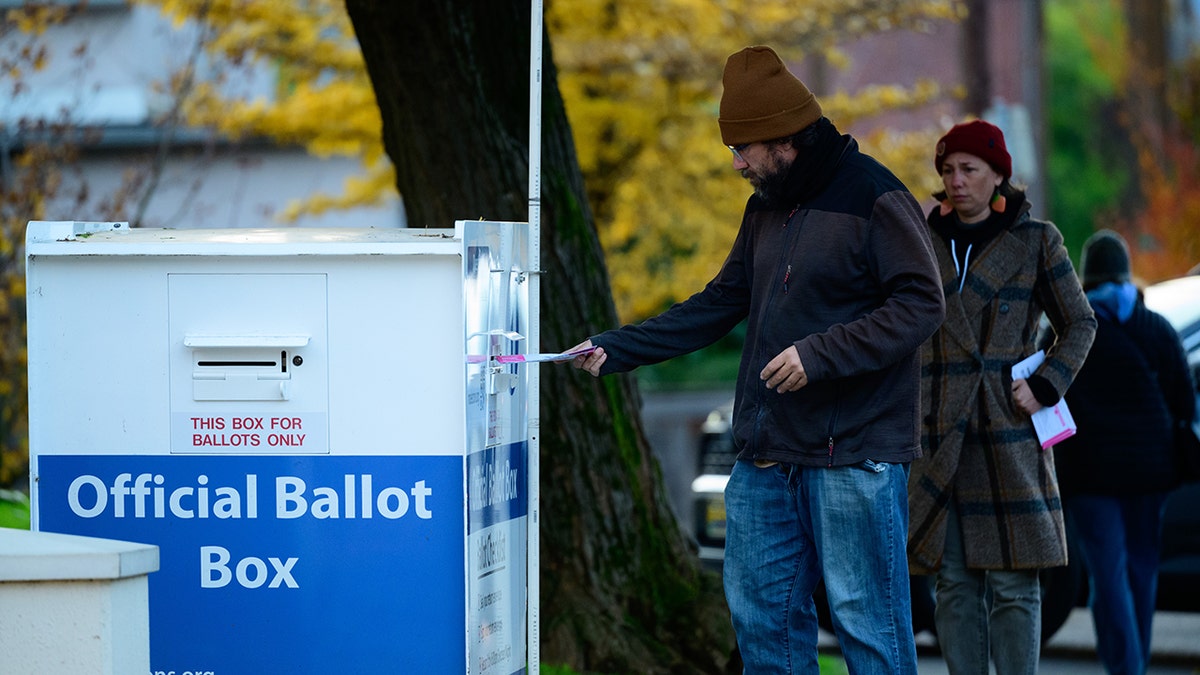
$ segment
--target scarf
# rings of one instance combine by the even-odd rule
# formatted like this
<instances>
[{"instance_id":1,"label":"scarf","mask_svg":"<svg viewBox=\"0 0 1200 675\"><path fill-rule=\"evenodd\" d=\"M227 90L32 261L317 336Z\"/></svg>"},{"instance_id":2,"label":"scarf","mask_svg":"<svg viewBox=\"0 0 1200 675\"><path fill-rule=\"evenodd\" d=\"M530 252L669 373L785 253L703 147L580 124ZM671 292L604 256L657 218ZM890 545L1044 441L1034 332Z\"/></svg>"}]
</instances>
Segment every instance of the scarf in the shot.
<instances>
[{"instance_id":1,"label":"scarf","mask_svg":"<svg viewBox=\"0 0 1200 675\"><path fill-rule=\"evenodd\" d=\"M755 195L749 205L751 210L776 209L786 209L806 202L818 195L829 185L844 153L848 150L855 148L856 144L849 135L841 135L831 121L823 117L816 124L816 142L811 146L799 148L795 159L789 168L777 194L768 200Z\"/></svg>"}]
</instances>

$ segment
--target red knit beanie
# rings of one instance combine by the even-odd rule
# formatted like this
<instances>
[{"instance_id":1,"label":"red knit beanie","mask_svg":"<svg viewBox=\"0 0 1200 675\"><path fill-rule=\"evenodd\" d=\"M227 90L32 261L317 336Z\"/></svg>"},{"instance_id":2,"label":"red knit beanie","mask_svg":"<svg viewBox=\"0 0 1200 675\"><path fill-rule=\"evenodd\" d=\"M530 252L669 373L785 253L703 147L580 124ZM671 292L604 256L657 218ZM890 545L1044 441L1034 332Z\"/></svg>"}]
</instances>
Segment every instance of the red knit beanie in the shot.
<instances>
[{"instance_id":1,"label":"red knit beanie","mask_svg":"<svg viewBox=\"0 0 1200 675\"><path fill-rule=\"evenodd\" d=\"M821 107L810 90L790 72L776 53L770 47L754 46L743 49L727 58L722 80L724 89L720 102L718 122L724 144L733 145L772 140L789 136L819 120L822 115Z\"/></svg>"},{"instance_id":2,"label":"red knit beanie","mask_svg":"<svg viewBox=\"0 0 1200 675\"><path fill-rule=\"evenodd\" d=\"M976 120L955 125L937 142L934 164L940 176L945 157L956 152L964 152L980 158L987 162L994 170L1005 178L1011 178L1012 172L1011 158L1006 148L1003 134L999 128L983 120Z\"/></svg>"}]
</instances>

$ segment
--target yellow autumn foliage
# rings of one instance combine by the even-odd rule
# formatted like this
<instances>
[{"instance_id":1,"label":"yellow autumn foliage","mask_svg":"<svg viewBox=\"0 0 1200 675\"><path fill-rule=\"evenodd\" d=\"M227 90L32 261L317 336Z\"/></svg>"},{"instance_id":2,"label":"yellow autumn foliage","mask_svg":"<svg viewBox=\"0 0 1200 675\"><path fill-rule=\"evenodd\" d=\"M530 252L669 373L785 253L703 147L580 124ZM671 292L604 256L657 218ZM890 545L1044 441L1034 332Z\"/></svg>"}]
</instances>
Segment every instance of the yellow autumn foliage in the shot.
<instances>
[{"instance_id":1,"label":"yellow autumn foliage","mask_svg":"<svg viewBox=\"0 0 1200 675\"><path fill-rule=\"evenodd\" d=\"M962 18L962 0L546 0L546 17L559 78L621 319L631 322L655 313L702 287L718 268L737 229L748 187L731 167L715 123L720 70L727 55L748 44L771 44L791 63L818 57L827 68L843 68L851 58L839 46L880 30L926 30L933 22ZM189 70L174 76L165 88L187 124L211 128L230 137L263 136L303 147L315 155L361 157L363 174L347 180L340 195L316 195L288 206L283 217L376 203L395 193L395 174L382 146L380 112L351 26L341 0L134 0L160 9L178 25L200 26L206 52L229 67L263 66L274 69L279 81L272 96L253 100L230 95L226 80L198 82ZM27 220L42 218L47 197L59 188L62 168L76 162L75 148L31 146L13 158L21 181L0 194L0 285L0 460L0 485L22 476L27 450L21 233ZM821 93L825 111L841 125L869 118L880 111L909 108L959 93L924 79L907 88L882 84L862 91ZM936 189L927 154L939 130L904 134L879 128L859 136L863 148L894 169L919 197ZM76 6L31 3L5 11L3 30L28 33L32 42L13 59L0 59L0 70L15 81L45 66L45 54L31 43L53 23L69 20Z\"/></svg>"},{"instance_id":2,"label":"yellow autumn foliage","mask_svg":"<svg viewBox=\"0 0 1200 675\"><path fill-rule=\"evenodd\" d=\"M606 253L615 301L622 320L633 321L655 313L702 287L718 268L737 229L748 188L731 167L714 122L724 57L746 44L772 44L790 61L818 55L829 68L849 63L839 44L879 31L898 29L925 30L935 21L961 18L965 8L956 0L551 0L544 6L559 78L602 246ZM338 155L363 157L364 176L347 181L341 195L317 195L286 208L283 218L368 203L389 193L394 174L381 148L379 112L343 6L334 0L305 0L282 4L271 0L138 0L161 7L169 15L209 27L211 35L204 48L234 63L275 63L282 83L272 100L226 100L218 83L191 85L183 109L187 121L235 137L258 135L300 145L319 156ZM906 87L883 85L821 97L828 114L844 126L882 111L916 107L950 94L930 79ZM891 167L916 191L933 192L926 154L937 133L900 134L879 130L860 139L864 148Z\"/></svg>"},{"instance_id":3,"label":"yellow autumn foliage","mask_svg":"<svg viewBox=\"0 0 1200 675\"><path fill-rule=\"evenodd\" d=\"M874 32L897 29L928 30L934 21L961 19L966 7L956 1L806 0L551 0L546 7L559 77L601 243L606 253L614 299L622 321L636 321L656 313L700 289L716 273L734 238L749 187L731 167L731 156L721 143L715 119L720 93L720 73L727 55L748 44L772 44L789 63L817 57L829 68L844 67L850 59L838 46ZM843 128L884 111L919 108L933 101L962 95L958 90L925 78L908 87L880 84L860 91L820 94L825 113ZM943 131L931 119L928 130L906 133L877 128L859 138L862 148L890 167L920 198L936 191L939 182L929 166L929 150Z\"/></svg>"},{"instance_id":4,"label":"yellow autumn foliage","mask_svg":"<svg viewBox=\"0 0 1200 675\"><path fill-rule=\"evenodd\" d=\"M288 205L280 217L286 221L331 209L380 204L395 193L394 171L382 145L380 112L344 5L336 0L294 0L285 4L271 0L137 0L157 7L180 24L190 21L206 27L204 49L231 64L269 65L279 74L274 97L249 99L228 96L221 81L193 83L190 77L175 78L173 95L182 97L184 118L190 125L213 129L230 138L269 137L281 143L300 146L318 157L342 156L362 159L363 175L346 179L340 195L317 194Z\"/></svg>"},{"instance_id":5,"label":"yellow autumn foliage","mask_svg":"<svg viewBox=\"0 0 1200 675\"><path fill-rule=\"evenodd\" d=\"M32 35L42 35L48 27L61 22L69 15L68 7L43 4L28 3L24 6L8 10L5 14L5 23L12 25L19 32Z\"/></svg>"}]
</instances>

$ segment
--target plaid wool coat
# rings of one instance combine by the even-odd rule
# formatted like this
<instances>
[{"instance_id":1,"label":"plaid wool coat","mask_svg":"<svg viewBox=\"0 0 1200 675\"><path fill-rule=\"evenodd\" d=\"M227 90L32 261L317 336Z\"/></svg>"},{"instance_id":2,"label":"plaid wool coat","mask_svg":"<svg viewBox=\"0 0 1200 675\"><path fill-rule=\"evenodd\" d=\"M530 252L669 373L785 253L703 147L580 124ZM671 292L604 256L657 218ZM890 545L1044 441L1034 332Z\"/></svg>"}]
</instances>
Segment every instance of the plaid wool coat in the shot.
<instances>
[{"instance_id":1,"label":"plaid wool coat","mask_svg":"<svg viewBox=\"0 0 1200 675\"><path fill-rule=\"evenodd\" d=\"M1013 220L971 262L962 292L948 242L935 233L932 237L946 299L946 318L941 328L922 346L923 457L912 463L909 486L910 504L909 556L912 573L934 573L940 566L945 542L948 504L953 503L961 521L967 567L977 569L1037 569L1067 564L1066 538L1052 452L1041 449L1029 416L1017 409L1011 397L1011 366L1033 353L1043 311L1057 338L1036 374L1046 378L1058 393L1065 393L1088 353L1096 328L1096 320L1078 281L1060 232L1053 224L1030 218L1028 203L1022 200Z\"/></svg>"}]
</instances>

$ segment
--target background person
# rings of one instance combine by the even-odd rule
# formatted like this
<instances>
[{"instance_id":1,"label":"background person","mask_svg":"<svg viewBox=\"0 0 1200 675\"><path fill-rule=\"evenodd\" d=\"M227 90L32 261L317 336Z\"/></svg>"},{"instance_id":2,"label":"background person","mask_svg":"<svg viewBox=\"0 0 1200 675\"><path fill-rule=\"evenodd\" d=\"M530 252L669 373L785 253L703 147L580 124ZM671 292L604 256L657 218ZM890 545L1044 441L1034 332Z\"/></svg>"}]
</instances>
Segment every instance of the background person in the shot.
<instances>
[{"instance_id":1,"label":"background person","mask_svg":"<svg viewBox=\"0 0 1200 675\"><path fill-rule=\"evenodd\" d=\"M837 635L851 673L916 673L905 546L907 518L907 465L919 452L919 347L943 319L944 303L919 205L898 179L822 116L819 102L768 47L749 47L729 57L724 70L719 122L722 137L733 152L733 165L753 186L739 231L723 267L704 289L655 318L598 335L574 348L600 347L572 363L594 375L626 371L697 350L718 340L746 318L748 326L739 371L732 424L739 456L725 491L727 527L724 585L746 673L817 673L818 627L812 593L823 577Z\"/></svg>"},{"instance_id":2,"label":"background person","mask_svg":"<svg viewBox=\"0 0 1200 675\"><path fill-rule=\"evenodd\" d=\"M1149 665L1151 631L1156 598L1162 520L1168 492L1177 485L1172 436L1178 423L1191 424L1195 406L1192 378L1178 334L1165 318L1144 306L1138 289L1131 281L1129 248L1123 238L1112 230L1102 230L1086 240L1081 259L1082 286L1098 320L1096 336L1086 360L1066 398L1078 427L1078 434L1054 447L1060 485L1071 534L1083 556L1089 580L1089 603L1095 628L1098 655L1106 671L1113 675L1141 675Z\"/></svg>"},{"instance_id":3,"label":"background person","mask_svg":"<svg viewBox=\"0 0 1200 675\"><path fill-rule=\"evenodd\" d=\"M928 218L947 306L946 321L922 349L922 386L925 457L913 465L910 481L910 564L916 573L937 573L935 621L942 652L951 674L987 674L990 655L998 675L1027 674L1037 670L1040 647L1040 597L1038 570L1067 563L1066 539L1052 453L1041 449L1029 415L1058 401L1082 365L1095 333L1095 321L1056 226L1032 218L1024 192L1011 184L1011 161L1001 130L982 120L955 125L937 144L934 160L945 189ZM1055 331L1043 364L1027 379L1012 380L1011 367L1035 352L1036 331L1043 311Z\"/></svg>"}]
</instances>

